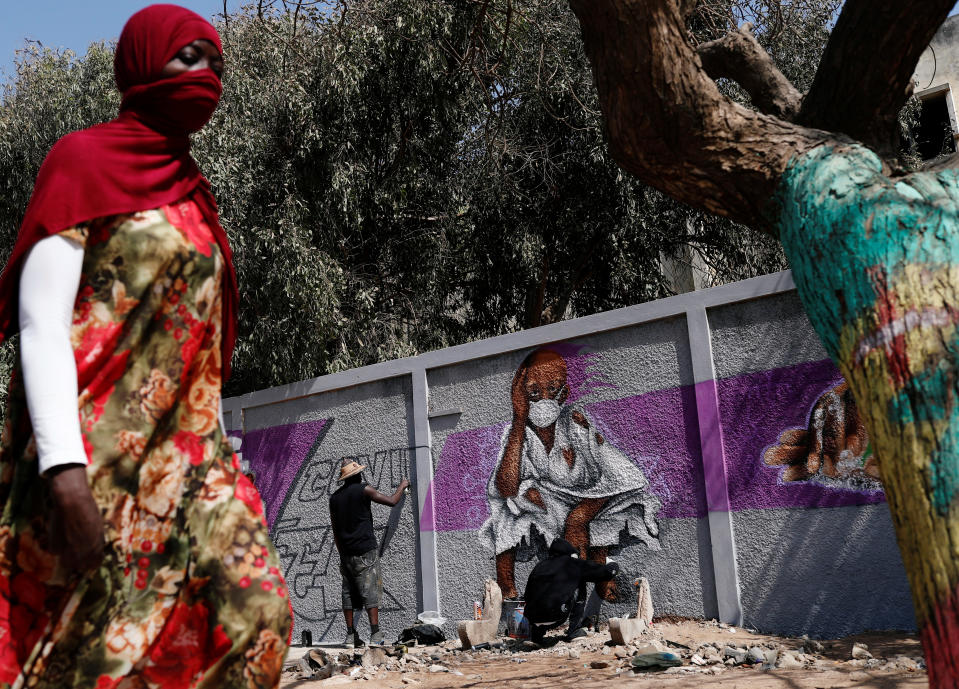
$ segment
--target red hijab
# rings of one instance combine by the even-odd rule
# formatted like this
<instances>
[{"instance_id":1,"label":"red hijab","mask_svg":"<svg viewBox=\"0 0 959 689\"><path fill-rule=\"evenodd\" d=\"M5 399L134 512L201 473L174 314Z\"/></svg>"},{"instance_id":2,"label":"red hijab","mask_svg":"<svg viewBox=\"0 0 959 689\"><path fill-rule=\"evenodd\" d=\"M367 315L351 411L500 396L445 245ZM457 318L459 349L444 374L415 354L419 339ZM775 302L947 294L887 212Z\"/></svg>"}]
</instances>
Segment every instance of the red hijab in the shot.
<instances>
[{"instance_id":1,"label":"red hijab","mask_svg":"<svg viewBox=\"0 0 959 689\"><path fill-rule=\"evenodd\" d=\"M134 14L124 27L117 46L114 63L116 83L123 95L119 116L112 121L63 136L53 147L42 164L12 253L0 279L0 341L17 330L17 296L21 266L30 248L39 240L95 218L158 208L192 195L213 232L225 262L222 343L223 380L229 377L232 352L236 337L237 285L228 239L218 220L217 208L209 186L190 154L189 134L201 128L213 113L221 93L220 77L208 69L184 72L174 77L161 77L162 68L186 45L197 39L210 40L222 54L221 42L215 28L198 14L177 5L152 5Z\"/></svg>"}]
</instances>

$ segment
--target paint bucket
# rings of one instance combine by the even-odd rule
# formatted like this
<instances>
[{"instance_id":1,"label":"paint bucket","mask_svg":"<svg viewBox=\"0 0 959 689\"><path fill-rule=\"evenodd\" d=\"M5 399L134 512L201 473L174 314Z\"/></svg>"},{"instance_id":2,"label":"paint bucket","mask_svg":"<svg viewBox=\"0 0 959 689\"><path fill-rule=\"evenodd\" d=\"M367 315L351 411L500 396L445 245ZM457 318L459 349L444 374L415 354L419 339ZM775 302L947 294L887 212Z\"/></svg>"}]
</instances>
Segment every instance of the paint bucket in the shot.
<instances>
[{"instance_id":1,"label":"paint bucket","mask_svg":"<svg viewBox=\"0 0 959 689\"><path fill-rule=\"evenodd\" d=\"M301 636L302 646L312 646L312 636L310 630L303 630Z\"/></svg>"},{"instance_id":2,"label":"paint bucket","mask_svg":"<svg viewBox=\"0 0 959 689\"><path fill-rule=\"evenodd\" d=\"M525 601L521 600L512 600L503 602L506 620L507 634L510 638L519 639L528 639L530 636L530 624L524 615Z\"/></svg>"}]
</instances>

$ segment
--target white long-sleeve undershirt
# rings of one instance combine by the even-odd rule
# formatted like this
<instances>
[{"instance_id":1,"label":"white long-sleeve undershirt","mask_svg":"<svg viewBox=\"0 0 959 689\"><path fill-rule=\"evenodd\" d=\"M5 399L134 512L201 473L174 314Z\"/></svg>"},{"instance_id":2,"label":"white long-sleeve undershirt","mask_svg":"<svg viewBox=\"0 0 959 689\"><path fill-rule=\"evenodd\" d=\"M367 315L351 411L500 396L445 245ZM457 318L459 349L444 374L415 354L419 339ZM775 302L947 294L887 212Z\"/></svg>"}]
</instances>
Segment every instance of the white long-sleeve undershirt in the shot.
<instances>
[{"instance_id":1,"label":"white long-sleeve undershirt","mask_svg":"<svg viewBox=\"0 0 959 689\"><path fill-rule=\"evenodd\" d=\"M77 243L57 234L40 240L29 251L22 267L19 289L20 356L28 408L36 441L41 474L56 466L70 464L88 464L81 434L78 409L78 381L76 364L70 336L74 307L81 277L84 249Z\"/></svg>"},{"instance_id":2,"label":"white long-sleeve undershirt","mask_svg":"<svg viewBox=\"0 0 959 689\"><path fill-rule=\"evenodd\" d=\"M74 308L81 278L84 249L77 243L57 234L38 241L30 250L23 264L19 287L20 356L28 407L38 450L39 470L41 474L56 466L71 464L86 465L88 461L81 436L78 405L78 379L75 359L70 337ZM218 408L221 431L226 435L221 401Z\"/></svg>"}]
</instances>

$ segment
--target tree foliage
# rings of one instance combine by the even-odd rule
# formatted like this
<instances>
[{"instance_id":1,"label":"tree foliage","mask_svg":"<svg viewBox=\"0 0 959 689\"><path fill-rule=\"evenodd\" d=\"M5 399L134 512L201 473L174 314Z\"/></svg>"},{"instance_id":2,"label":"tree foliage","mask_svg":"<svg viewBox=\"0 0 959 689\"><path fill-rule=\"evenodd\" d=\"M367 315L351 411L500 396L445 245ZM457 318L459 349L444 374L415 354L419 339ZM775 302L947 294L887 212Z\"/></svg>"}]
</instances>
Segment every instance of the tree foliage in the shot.
<instances>
[{"instance_id":1,"label":"tree foliage","mask_svg":"<svg viewBox=\"0 0 959 689\"><path fill-rule=\"evenodd\" d=\"M228 395L652 299L672 293L662 258L693 245L708 268L708 281L717 284L786 267L777 243L733 223L677 203L623 173L608 154L595 90L576 21L559 0L442 2L431 0L361 0L332 8L318 3L259 3L219 20L227 66L223 101L212 122L195 138L194 153L213 185L234 250L241 288L240 335ZM96 43L83 57L30 47L21 55L0 107L0 247L9 252L40 161L59 135L113 117L119 100L112 84L111 46ZM811 81L838 0L701 0L688 24L696 41L711 40L746 19L784 72L799 86ZM722 85L732 97L747 102L748 96L731 83Z\"/></svg>"}]
</instances>

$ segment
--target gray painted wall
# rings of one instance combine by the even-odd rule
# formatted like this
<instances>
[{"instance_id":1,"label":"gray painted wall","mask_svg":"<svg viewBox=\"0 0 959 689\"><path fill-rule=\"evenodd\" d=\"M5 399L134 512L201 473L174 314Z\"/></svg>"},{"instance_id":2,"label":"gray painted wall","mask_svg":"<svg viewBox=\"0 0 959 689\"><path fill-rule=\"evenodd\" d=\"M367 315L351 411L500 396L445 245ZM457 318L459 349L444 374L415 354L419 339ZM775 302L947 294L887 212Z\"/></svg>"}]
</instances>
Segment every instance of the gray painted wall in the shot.
<instances>
[{"instance_id":1,"label":"gray painted wall","mask_svg":"<svg viewBox=\"0 0 959 689\"><path fill-rule=\"evenodd\" d=\"M769 631L834 636L869 629L912 629L915 620L881 485L851 477L784 480L784 467L768 461L789 438L808 429L812 405L841 380L806 321L787 272L224 400L225 421L243 440L243 462L254 467L294 601L297 643L307 629L315 642L340 640L345 630L339 608L338 556L331 544L327 501L342 457L354 457L370 467L369 481L388 493L404 475L415 479L397 533L383 561L385 599L380 624L391 637L413 622L417 611L439 609L452 635L456 619L470 618L486 578L496 578L495 551L515 553L515 581L519 592L545 545L542 533L561 535L591 487L603 486L603 506L588 524L585 546L603 545L624 571L604 615L624 615L634 606L628 584L635 575L649 578L657 613L719 618ZM570 396L556 425L557 450L545 457L550 468L529 479L550 502L546 517L518 498L512 504L532 521L515 550L482 536L514 522L494 509L499 494L488 486L498 470L504 435L514 418L510 387L526 356L546 346L562 359ZM652 528L644 518L651 496L660 503ZM388 517L388 508L373 507L379 535ZM525 467L534 466L533 439L523 443ZM649 482L637 488L637 471ZM590 426L584 433L574 411Z\"/></svg>"}]
</instances>

